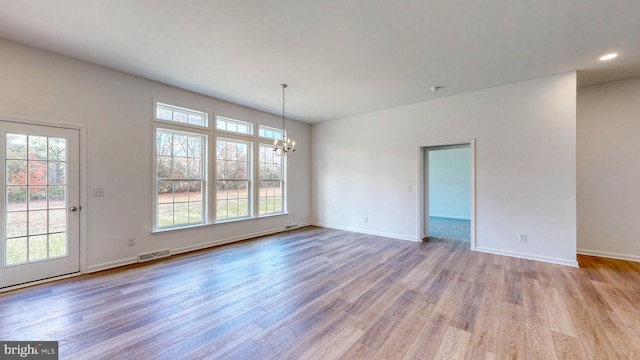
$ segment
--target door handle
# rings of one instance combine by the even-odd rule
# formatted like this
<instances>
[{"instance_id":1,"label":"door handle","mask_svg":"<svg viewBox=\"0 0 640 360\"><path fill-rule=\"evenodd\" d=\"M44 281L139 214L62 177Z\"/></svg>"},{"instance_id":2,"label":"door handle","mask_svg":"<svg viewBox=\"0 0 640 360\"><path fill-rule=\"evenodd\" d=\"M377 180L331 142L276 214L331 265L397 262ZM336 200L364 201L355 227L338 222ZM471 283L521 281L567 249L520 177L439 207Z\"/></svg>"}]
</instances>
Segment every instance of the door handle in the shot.
<instances>
[{"instance_id":1,"label":"door handle","mask_svg":"<svg viewBox=\"0 0 640 360\"><path fill-rule=\"evenodd\" d=\"M76 212L78 209L78 207L74 206L72 206L68 209L72 212Z\"/></svg>"}]
</instances>

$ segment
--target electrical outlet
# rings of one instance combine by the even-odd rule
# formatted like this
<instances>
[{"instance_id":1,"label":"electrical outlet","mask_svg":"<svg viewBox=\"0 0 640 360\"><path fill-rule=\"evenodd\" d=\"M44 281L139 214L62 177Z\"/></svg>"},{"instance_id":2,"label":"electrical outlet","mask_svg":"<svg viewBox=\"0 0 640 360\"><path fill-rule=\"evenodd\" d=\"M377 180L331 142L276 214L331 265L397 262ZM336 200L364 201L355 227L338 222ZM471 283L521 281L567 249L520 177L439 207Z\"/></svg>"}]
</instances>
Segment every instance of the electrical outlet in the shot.
<instances>
[{"instance_id":1,"label":"electrical outlet","mask_svg":"<svg viewBox=\"0 0 640 360\"><path fill-rule=\"evenodd\" d=\"M367 223L368 223L368 217L364 217L364 222Z\"/></svg>"},{"instance_id":2,"label":"electrical outlet","mask_svg":"<svg viewBox=\"0 0 640 360\"><path fill-rule=\"evenodd\" d=\"M520 234L519 236L520 242L527 242L527 234Z\"/></svg>"},{"instance_id":3,"label":"electrical outlet","mask_svg":"<svg viewBox=\"0 0 640 360\"><path fill-rule=\"evenodd\" d=\"M104 197L105 195L105 189L103 188L93 188L92 191L92 196L95 197Z\"/></svg>"},{"instance_id":4,"label":"electrical outlet","mask_svg":"<svg viewBox=\"0 0 640 360\"><path fill-rule=\"evenodd\" d=\"M127 239L128 243L127 241L128 246L135 246L135 238L131 237Z\"/></svg>"}]
</instances>

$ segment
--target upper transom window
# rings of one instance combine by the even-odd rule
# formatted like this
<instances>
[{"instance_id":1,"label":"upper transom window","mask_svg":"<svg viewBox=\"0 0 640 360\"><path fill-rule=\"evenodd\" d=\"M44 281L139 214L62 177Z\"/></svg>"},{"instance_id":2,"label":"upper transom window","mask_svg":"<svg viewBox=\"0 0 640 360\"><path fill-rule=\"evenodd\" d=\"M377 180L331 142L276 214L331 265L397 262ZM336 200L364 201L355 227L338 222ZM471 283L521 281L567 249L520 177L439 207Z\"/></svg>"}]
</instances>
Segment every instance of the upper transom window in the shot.
<instances>
[{"instance_id":1,"label":"upper transom window","mask_svg":"<svg viewBox=\"0 0 640 360\"><path fill-rule=\"evenodd\" d=\"M253 135L253 124L248 122L232 119L224 117L218 116L216 122L216 129L219 130L237 133L247 135Z\"/></svg>"},{"instance_id":2,"label":"upper transom window","mask_svg":"<svg viewBox=\"0 0 640 360\"><path fill-rule=\"evenodd\" d=\"M208 126L208 114L205 112L179 107L158 102L156 105L156 120L165 121L188 125L207 128Z\"/></svg>"},{"instance_id":3,"label":"upper transom window","mask_svg":"<svg viewBox=\"0 0 640 360\"><path fill-rule=\"evenodd\" d=\"M279 139L279 140L283 138L283 130L266 126L260 125L259 128L259 137L273 139Z\"/></svg>"}]
</instances>

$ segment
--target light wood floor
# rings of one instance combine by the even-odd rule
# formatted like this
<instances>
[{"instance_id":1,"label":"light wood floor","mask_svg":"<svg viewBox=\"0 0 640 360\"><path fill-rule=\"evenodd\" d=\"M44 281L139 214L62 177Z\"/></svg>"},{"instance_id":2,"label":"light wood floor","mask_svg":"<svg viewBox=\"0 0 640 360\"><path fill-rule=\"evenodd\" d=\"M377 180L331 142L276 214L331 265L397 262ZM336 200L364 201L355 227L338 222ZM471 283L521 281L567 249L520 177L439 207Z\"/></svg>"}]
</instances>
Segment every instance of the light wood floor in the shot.
<instances>
[{"instance_id":1,"label":"light wood floor","mask_svg":"<svg viewBox=\"0 0 640 360\"><path fill-rule=\"evenodd\" d=\"M468 243L452 241L417 243L310 227L303 229L175 257L159 262L137 265L0 294L0 340L59 340L61 359L376 359L635 359L640 357L640 264L585 256L579 256L580 269L469 251Z\"/></svg>"}]
</instances>

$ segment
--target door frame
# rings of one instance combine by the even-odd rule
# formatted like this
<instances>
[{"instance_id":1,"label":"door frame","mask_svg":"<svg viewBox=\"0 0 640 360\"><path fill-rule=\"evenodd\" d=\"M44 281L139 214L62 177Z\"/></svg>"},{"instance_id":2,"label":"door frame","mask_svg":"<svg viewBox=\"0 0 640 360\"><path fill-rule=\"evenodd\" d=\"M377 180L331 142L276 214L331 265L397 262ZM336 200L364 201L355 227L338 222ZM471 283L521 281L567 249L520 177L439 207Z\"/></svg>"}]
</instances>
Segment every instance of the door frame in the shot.
<instances>
[{"instance_id":1,"label":"door frame","mask_svg":"<svg viewBox=\"0 0 640 360\"><path fill-rule=\"evenodd\" d=\"M67 278L76 276L87 273L87 218L86 214L88 193L87 180L88 176L87 155L87 127L82 125L44 121L25 118L11 117L0 115L0 121L16 123L21 124L75 130L79 131L79 193L79 204L80 210L79 215L80 219L79 240L79 257L80 271L76 273L54 277L8 287L0 289L0 293Z\"/></svg>"},{"instance_id":2,"label":"door frame","mask_svg":"<svg viewBox=\"0 0 640 360\"><path fill-rule=\"evenodd\" d=\"M428 159L428 152L430 148L437 148L461 146L469 146L471 159L470 164L471 199L470 200L471 209L470 230L470 249L475 251L476 245L476 227L475 180L476 176L475 171L475 138L470 139L437 141L417 145L418 171L418 190L417 195L418 215L417 219L418 227L417 231L418 237L417 241L423 241L428 240L429 228L429 204L428 197L429 189L428 172L429 168Z\"/></svg>"}]
</instances>

